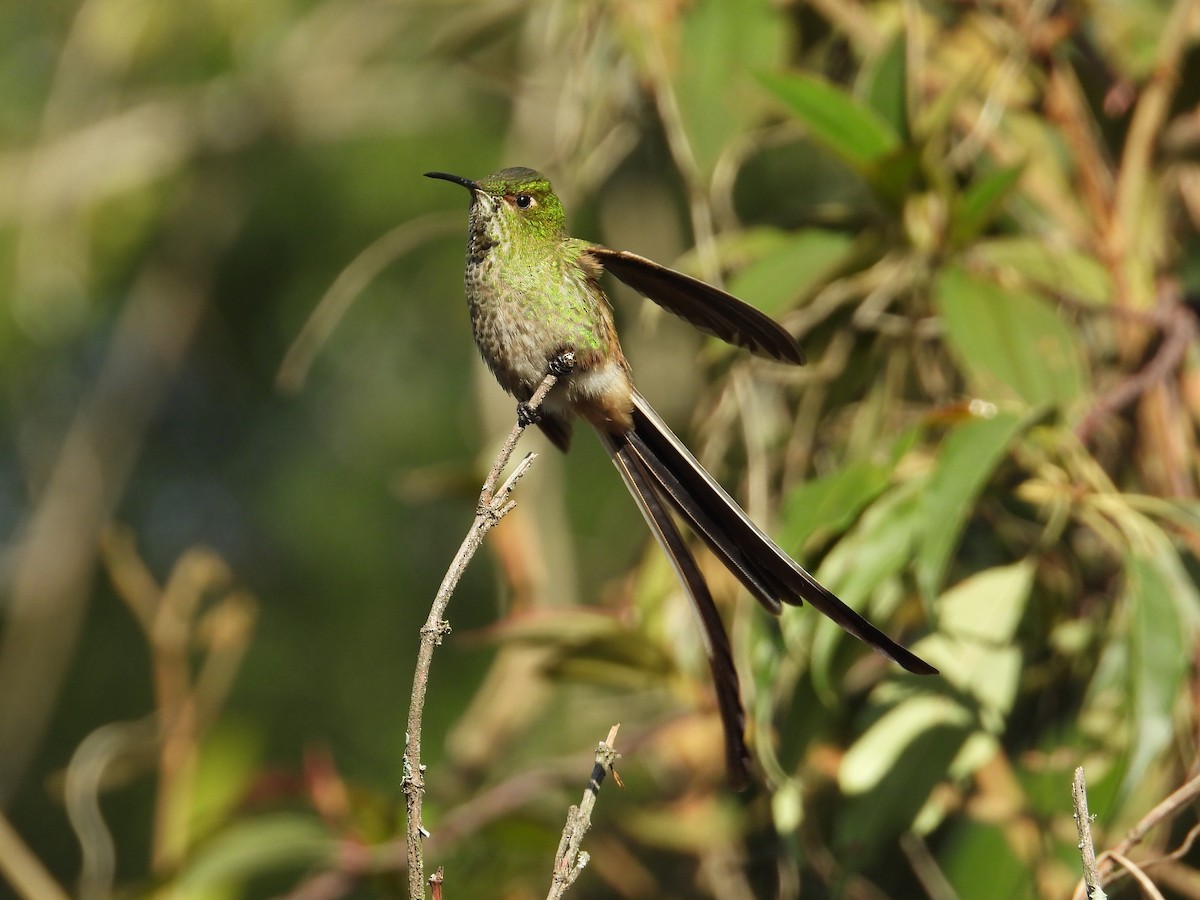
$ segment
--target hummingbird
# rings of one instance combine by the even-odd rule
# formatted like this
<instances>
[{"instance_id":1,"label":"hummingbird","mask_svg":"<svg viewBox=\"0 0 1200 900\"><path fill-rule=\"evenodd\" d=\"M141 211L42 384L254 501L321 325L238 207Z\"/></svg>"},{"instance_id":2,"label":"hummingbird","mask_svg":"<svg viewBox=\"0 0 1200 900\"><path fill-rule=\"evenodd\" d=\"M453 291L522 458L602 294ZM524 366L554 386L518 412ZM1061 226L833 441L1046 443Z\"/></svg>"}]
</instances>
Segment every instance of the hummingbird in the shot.
<instances>
[{"instance_id":1,"label":"hummingbird","mask_svg":"<svg viewBox=\"0 0 1200 900\"><path fill-rule=\"evenodd\" d=\"M630 366L621 349L611 307L599 280L605 271L700 330L759 356L787 364L802 365L806 358L795 338L769 316L718 288L634 254L568 236L563 207L546 176L530 168L513 167L478 180L434 171L425 176L457 183L471 192L464 289L478 352L502 387L519 401L518 416L529 415L525 405L549 371L562 375L531 419L560 451L569 450L574 418L591 424L692 602L701 627L725 737L726 767L730 783L739 790L749 784L751 759L744 737L745 716L730 642L709 587L673 515L689 527L769 613L780 615L783 604L799 606L806 602L878 652L915 674L935 674L938 670L889 637L841 601L779 547L752 520L688 450L634 385Z\"/></svg>"}]
</instances>

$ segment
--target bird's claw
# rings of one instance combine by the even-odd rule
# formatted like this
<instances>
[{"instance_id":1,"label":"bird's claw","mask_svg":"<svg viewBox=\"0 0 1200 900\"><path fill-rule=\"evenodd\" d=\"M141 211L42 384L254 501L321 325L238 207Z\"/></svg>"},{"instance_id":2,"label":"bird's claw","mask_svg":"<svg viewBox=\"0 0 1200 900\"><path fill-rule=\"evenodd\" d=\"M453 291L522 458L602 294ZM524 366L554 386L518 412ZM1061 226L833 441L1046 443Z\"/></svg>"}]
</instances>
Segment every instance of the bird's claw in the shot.
<instances>
[{"instance_id":1,"label":"bird's claw","mask_svg":"<svg viewBox=\"0 0 1200 900\"><path fill-rule=\"evenodd\" d=\"M563 377L571 373L575 366L576 360L574 352L568 350L560 353L550 359L547 366L548 372L557 377Z\"/></svg>"},{"instance_id":2,"label":"bird's claw","mask_svg":"<svg viewBox=\"0 0 1200 900\"><path fill-rule=\"evenodd\" d=\"M517 420L522 428L539 423L542 419L542 414L540 410L533 407L526 401L520 401L517 405Z\"/></svg>"}]
</instances>

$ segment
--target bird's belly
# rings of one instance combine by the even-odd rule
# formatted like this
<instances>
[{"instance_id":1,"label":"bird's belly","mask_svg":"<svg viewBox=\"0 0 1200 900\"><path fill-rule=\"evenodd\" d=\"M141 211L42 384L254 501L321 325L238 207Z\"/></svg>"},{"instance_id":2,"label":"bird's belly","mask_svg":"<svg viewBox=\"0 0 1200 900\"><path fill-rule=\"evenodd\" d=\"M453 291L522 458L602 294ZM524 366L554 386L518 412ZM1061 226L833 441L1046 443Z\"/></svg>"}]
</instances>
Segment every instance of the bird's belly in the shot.
<instances>
[{"instance_id":1,"label":"bird's belly","mask_svg":"<svg viewBox=\"0 0 1200 900\"><path fill-rule=\"evenodd\" d=\"M611 319L606 316L606 307L568 300L552 303L545 294L506 283L502 289L480 294L468 289L468 304L478 350L504 390L521 400L529 400L545 376L551 361L568 350L575 355L575 368L546 397L544 412L559 419L569 419L572 414L580 415L602 431L624 432L632 428L632 386L629 370L613 332Z\"/></svg>"},{"instance_id":2,"label":"bird's belly","mask_svg":"<svg viewBox=\"0 0 1200 900\"><path fill-rule=\"evenodd\" d=\"M521 399L527 399L546 375L549 362L564 351L573 351L580 360L585 356L594 356L597 349L595 331L587 322L573 319L547 304L538 302L527 294L513 291L502 297L483 302L471 299L470 306L475 340L483 358L501 385L510 393Z\"/></svg>"}]
</instances>

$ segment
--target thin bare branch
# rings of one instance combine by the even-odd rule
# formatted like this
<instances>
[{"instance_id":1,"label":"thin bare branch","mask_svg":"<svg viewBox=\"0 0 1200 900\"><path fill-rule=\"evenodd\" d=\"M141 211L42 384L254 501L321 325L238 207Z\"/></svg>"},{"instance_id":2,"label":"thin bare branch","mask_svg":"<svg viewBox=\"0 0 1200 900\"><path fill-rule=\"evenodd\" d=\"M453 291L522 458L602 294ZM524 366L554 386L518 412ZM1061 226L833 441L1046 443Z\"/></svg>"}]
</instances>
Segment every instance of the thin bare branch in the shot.
<instances>
[{"instance_id":1,"label":"thin bare branch","mask_svg":"<svg viewBox=\"0 0 1200 900\"><path fill-rule=\"evenodd\" d=\"M406 838L409 866L409 891L411 900L423 900L425 888L422 841L427 833L422 824L422 805L424 789L424 767L420 760L423 713L433 652L451 630L444 617L445 611L462 575L486 534L514 507L509 498L516 483L531 465L534 455L528 455L498 490L497 483L527 425L525 417L519 417L493 464L481 491L475 519L444 577L435 597L428 617L420 632L421 638L410 703L402 785L406 798L407 827ZM524 409L535 413L560 377L549 372ZM574 359L563 359L568 370Z\"/></svg>"},{"instance_id":2,"label":"thin bare branch","mask_svg":"<svg viewBox=\"0 0 1200 900\"><path fill-rule=\"evenodd\" d=\"M619 727L619 722L611 728L605 740L598 744L595 755L595 764L581 803L570 807L556 856L551 887L546 900L559 900L576 880L589 861L589 854L580 850L582 840L591 825L591 815L601 785L619 757L613 746Z\"/></svg>"},{"instance_id":3,"label":"thin bare branch","mask_svg":"<svg viewBox=\"0 0 1200 900\"><path fill-rule=\"evenodd\" d=\"M1075 818L1084 874L1087 900L1104 900L1106 895L1102 888L1097 866L1096 857L1091 830L1091 821L1088 809L1084 770L1082 766L1075 769L1072 791Z\"/></svg>"},{"instance_id":4,"label":"thin bare branch","mask_svg":"<svg viewBox=\"0 0 1200 900\"><path fill-rule=\"evenodd\" d=\"M1129 872L1146 894L1154 900L1166 900L1146 874L1140 867L1127 857L1114 851L1110 851L1108 855Z\"/></svg>"}]
</instances>

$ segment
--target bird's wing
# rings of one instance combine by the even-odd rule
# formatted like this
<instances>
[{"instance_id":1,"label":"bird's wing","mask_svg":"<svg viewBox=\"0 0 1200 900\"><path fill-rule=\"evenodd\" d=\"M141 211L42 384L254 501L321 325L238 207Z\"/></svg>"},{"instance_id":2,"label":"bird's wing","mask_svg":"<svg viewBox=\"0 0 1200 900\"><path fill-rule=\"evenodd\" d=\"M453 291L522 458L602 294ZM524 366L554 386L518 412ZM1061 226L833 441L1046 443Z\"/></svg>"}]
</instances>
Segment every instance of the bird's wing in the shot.
<instances>
[{"instance_id":1,"label":"bird's wing","mask_svg":"<svg viewBox=\"0 0 1200 900\"><path fill-rule=\"evenodd\" d=\"M794 337L774 320L754 307L711 285L632 253L591 244L587 252L598 264L635 290L702 331L760 356L787 363L803 364L806 358Z\"/></svg>"}]
</instances>

